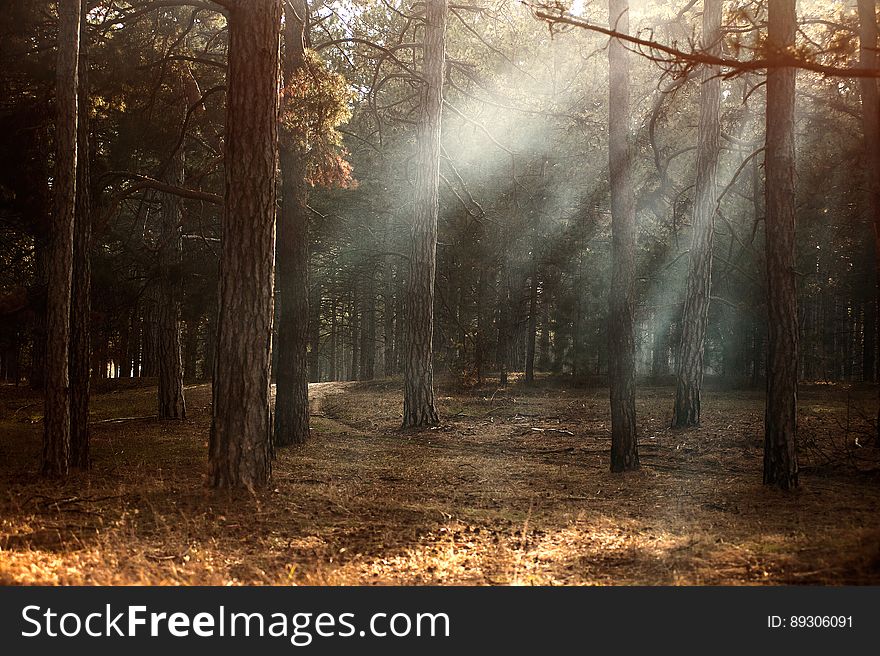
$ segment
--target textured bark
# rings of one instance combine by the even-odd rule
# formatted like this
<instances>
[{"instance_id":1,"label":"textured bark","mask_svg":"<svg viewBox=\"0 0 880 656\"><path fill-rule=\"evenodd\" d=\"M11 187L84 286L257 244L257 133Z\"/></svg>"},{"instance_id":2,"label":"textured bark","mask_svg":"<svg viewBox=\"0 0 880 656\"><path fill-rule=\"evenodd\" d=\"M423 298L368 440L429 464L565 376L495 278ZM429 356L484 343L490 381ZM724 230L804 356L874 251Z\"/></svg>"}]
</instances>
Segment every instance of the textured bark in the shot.
<instances>
[{"instance_id":1,"label":"textured bark","mask_svg":"<svg viewBox=\"0 0 880 656\"><path fill-rule=\"evenodd\" d=\"M182 229L181 200L177 195L164 194L162 200L162 213L158 247L159 277L156 305L158 356L158 414L160 419L186 419L186 406L184 394L184 375L181 344L179 272L182 255ZM169 183L183 188L185 184L185 154L181 143L176 153L172 153L166 176ZM175 81L175 93L177 97L180 126L184 124L187 113L187 102L182 74Z\"/></svg>"},{"instance_id":2,"label":"textured bark","mask_svg":"<svg viewBox=\"0 0 880 656\"><path fill-rule=\"evenodd\" d=\"M868 200L868 208L873 226L875 277L874 286L876 302L875 306L880 306L880 86L880 82L872 78L864 78L860 80L862 99L862 116L867 166ZM858 0L860 52L859 64L862 68L880 68L880 57L878 35L877 8L874 0ZM880 344L877 331L880 327L880 321L877 321L875 307L870 311L871 324L867 322L868 315L866 311L865 365L869 367L870 376L865 379L873 380L874 376L873 365L875 344ZM880 447L880 389L878 389L878 409L875 445ZM869 343L871 356L870 362L867 356ZM868 339L867 330L873 331Z\"/></svg>"},{"instance_id":3,"label":"textured bark","mask_svg":"<svg viewBox=\"0 0 880 656\"><path fill-rule=\"evenodd\" d=\"M234 3L229 12L229 46L225 160L226 180L220 267L220 285L213 395L213 417L209 446L209 480L213 487L253 489L265 485L271 476L272 425L269 401L275 228L275 211L281 0L251 0Z\"/></svg>"},{"instance_id":4,"label":"textured bark","mask_svg":"<svg viewBox=\"0 0 880 656\"><path fill-rule=\"evenodd\" d=\"M442 97L443 93L447 0L427 0L424 46L422 105L418 133L418 151L416 161L416 194L406 298L406 314L404 376L404 408L403 427L408 428L436 425L440 421L435 405L433 379L433 312L436 265L437 228L439 209L440 149Z\"/></svg>"},{"instance_id":5,"label":"textured bark","mask_svg":"<svg viewBox=\"0 0 880 656\"><path fill-rule=\"evenodd\" d=\"M89 165L90 147L87 10L87 0L81 0L80 45L78 71L78 100L76 195L73 265L70 351L69 370L71 397L71 466L86 469L90 463L89 407L90 397L91 340L91 210Z\"/></svg>"},{"instance_id":6,"label":"textured bark","mask_svg":"<svg viewBox=\"0 0 880 656\"><path fill-rule=\"evenodd\" d=\"M635 332L634 321L635 267L635 207L632 180L632 152L629 140L630 109L629 56L625 46L618 40L612 39L609 45L609 161L612 227L612 259L611 286L609 298L609 367L612 439L611 450L611 471L616 472L637 469L639 465L635 407ZM629 31L629 11L628 0L609 0L609 24L622 34Z\"/></svg>"},{"instance_id":7,"label":"textured bark","mask_svg":"<svg viewBox=\"0 0 880 656\"><path fill-rule=\"evenodd\" d=\"M56 74L56 167L54 180L55 198L55 211L50 232L47 299L47 324L44 430L41 469L46 475L67 476L70 464L70 422L71 416L69 378L70 327L76 197L79 43L81 7L80 0L59 0L58 52Z\"/></svg>"},{"instance_id":8,"label":"textured bark","mask_svg":"<svg viewBox=\"0 0 880 656\"><path fill-rule=\"evenodd\" d=\"M767 83L766 138L765 154L766 248L768 294L768 333L767 400L765 423L764 482L784 489L795 488L798 483L798 467L796 446L797 428L797 381L798 321L795 274L795 157L794 131L795 70L791 68L779 68L768 71ZM794 45L796 24L795 0L768 0L768 47L780 52Z\"/></svg>"},{"instance_id":9,"label":"textured bark","mask_svg":"<svg viewBox=\"0 0 880 656\"><path fill-rule=\"evenodd\" d=\"M276 273L277 295L280 304L277 343L275 418L275 443L280 446L305 443L309 435L308 381L309 292L308 267L308 219L306 179L306 155L294 143L282 143L280 154L282 185L282 206L278 229L276 255L277 269ZM286 6L282 68L285 80L293 79L297 71L305 65L304 53L305 25L307 8L305 0L296 0Z\"/></svg>"},{"instance_id":10,"label":"textured bark","mask_svg":"<svg viewBox=\"0 0 880 656\"><path fill-rule=\"evenodd\" d=\"M715 218L717 203L717 168L720 151L720 95L721 83L718 66L703 67L700 97L700 121L697 154L697 173L694 204L692 236L680 341L676 372L676 392L672 425L679 428L698 426L700 422L701 390L703 378L705 341L709 315ZM712 55L721 54L721 24L722 0L704 0L702 48Z\"/></svg>"}]
</instances>

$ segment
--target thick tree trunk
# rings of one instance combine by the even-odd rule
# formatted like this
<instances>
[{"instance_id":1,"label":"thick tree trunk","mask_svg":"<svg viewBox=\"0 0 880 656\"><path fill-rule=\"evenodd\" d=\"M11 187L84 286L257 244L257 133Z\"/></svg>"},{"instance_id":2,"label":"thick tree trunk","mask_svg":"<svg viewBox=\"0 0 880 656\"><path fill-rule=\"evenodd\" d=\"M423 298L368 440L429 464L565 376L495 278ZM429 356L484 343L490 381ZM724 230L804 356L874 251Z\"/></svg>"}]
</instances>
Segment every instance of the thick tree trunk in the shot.
<instances>
[{"instance_id":1,"label":"thick tree trunk","mask_svg":"<svg viewBox=\"0 0 880 656\"><path fill-rule=\"evenodd\" d=\"M868 206L873 227L874 247L875 280L874 284L876 304L880 308L880 88L875 78L864 78L860 80L862 97L862 115L867 165L867 176L869 201ZM877 8L874 0L858 0L860 52L859 63L861 67L875 69L880 67L880 56L878 38ZM873 353L875 344L880 344L880 340L876 331L880 328L880 321L876 321L876 314L872 308L871 317L874 325L869 324L865 329L873 331L869 340L866 333L865 345L871 344L871 363L865 356L865 363L870 364L871 370L869 379L873 381ZM880 388L878 388L878 409L875 440L875 445L880 447Z\"/></svg>"},{"instance_id":2,"label":"thick tree trunk","mask_svg":"<svg viewBox=\"0 0 880 656\"><path fill-rule=\"evenodd\" d=\"M308 219L306 179L306 155L293 143L282 143L280 157L282 180L282 207L278 230L276 283L279 302L275 412L275 443L280 446L305 443L309 435L308 381L309 292L308 267ZM295 0L286 8L282 67L285 83L293 79L305 64L305 31L307 7L305 0Z\"/></svg>"},{"instance_id":3,"label":"thick tree trunk","mask_svg":"<svg viewBox=\"0 0 880 656\"><path fill-rule=\"evenodd\" d=\"M678 428L698 426L700 422L701 392L703 377L705 341L708 324L712 271L712 260L717 193L717 169L720 150L720 95L721 83L718 66L703 67L700 97L700 121L697 156L697 174L694 205L692 236L676 376L676 391L672 426ZM702 48L714 55L721 55L721 24L722 0L704 0Z\"/></svg>"},{"instance_id":4,"label":"thick tree trunk","mask_svg":"<svg viewBox=\"0 0 880 656\"><path fill-rule=\"evenodd\" d=\"M612 39L609 45L609 160L612 226L612 261L609 326L609 367L612 435L611 456L611 471L617 472L639 468L635 404L635 328L634 324L635 284L635 208L632 178L632 154L629 139L630 108L629 57L626 47L617 39ZM612 27L623 34L629 31L629 11L628 0L609 0L609 20Z\"/></svg>"},{"instance_id":5,"label":"thick tree trunk","mask_svg":"<svg viewBox=\"0 0 880 656\"><path fill-rule=\"evenodd\" d=\"M776 485L783 489L795 488L798 483L797 438L798 322L795 272L795 151L794 136L795 68L775 68L768 71L767 94L765 164L766 228L766 252L768 292L768 319L767 402L765 424L764 484ZM795 0L768 0L768 45L772 52L783 52L794 45L796 25Z\"/></svg>"},{"instance_id":6,"label":"thick tree trunk","mask_svg":"<svg viewBox=\"0 0 880 656\"><path fill-rule=\"evenodd\" d=\"M76 211L74 237L69 376L71 393L71 466L83 469L90 465L89 404L90 398L91 344L91 209L89 163L90 151L88 52L87 14L88 10L87 0L81 0L78 99L76 194Z\"/></svg>"},{"instance_id":7,"label":"thick tree trunk","mask_svg":"<svg viewBox=\"0 0 880 656\"><path fill-rule=\"evenodd\" d=\"M424 45L422 104L416 163L416 194L406 300L406 317L404 379L404 405L403 428L410 428L436 425L440 421L435 405L433 381L433 315L439 200L441 118L444 72L447 0L427 0Z\"/></svg>"},{"instance_id":8,"label":"thick tree trunk","mask_svg":"<svg viewBox=\"0 0 880 656\"><path fill-rule=\"evenodd\" d=\"M162 200L162 212L158 254L159 268L158 292L156 302L158 357L158 414L160 419L185 419L186 415L180 330L179 272L182 255L181 199L174 194L164 194ZM172 154L166 176L169 183L183 188L185 181L185 154L181 143L177 152ZM179 126L183 126L187 113L187 103L182 79L177 78L175 88L180 106Z\"/></svg>"},{"instance_id":9,"label":"thick tree trunk","mask_svg":"<svg viewBox=\"0 0 880 656\"><path fill-rule=\"evenodd\" d=\"M213 417L209 446L209 480L213 487L253 489L265 485L271 475L272 427L269 401L273 300L273 274L278 113L281 7L281 0L238 0L229 10L229 52L225 160L226 178L220 270L220 283L216 362L213 385Z\"/></svg>"},{"instance_id":10,"label":"thick tree trunk","mask_svg":"<svg viewBox=\"0 0 880 656\"><path fill-rule=\"evenodd\" d=\"M50 235L48 264L47 323L44 431L41 469L46 475L65 476L69 473L71 414L69 380L70 327L76 199L79 43L81 7L80 0L59 0L58 7L59 14L56 101L56 167L54 179L55 208Z\"/></svg>"}]
</instances>

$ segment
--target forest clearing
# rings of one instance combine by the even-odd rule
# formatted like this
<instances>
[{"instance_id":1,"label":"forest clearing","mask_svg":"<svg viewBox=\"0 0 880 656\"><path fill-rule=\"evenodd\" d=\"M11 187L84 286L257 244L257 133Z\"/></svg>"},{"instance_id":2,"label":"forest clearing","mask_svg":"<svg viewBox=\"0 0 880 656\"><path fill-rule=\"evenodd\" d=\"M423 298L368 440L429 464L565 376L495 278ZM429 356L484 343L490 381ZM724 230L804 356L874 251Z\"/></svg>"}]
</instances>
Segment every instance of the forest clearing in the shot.
<instances>
[{"instance_id":1,"label":"forest clearing","mask_svg":"<svg viewBox=\"0 0 880 656\"><path fill-rule=\"evenodd\" d=\"M880 585L880 5L874 0L267 0L27 0L0 11L0 401L0 584L298 585L800 585Z\"/></svg>"},{"instance_id":2,"label":"forest clearing","mask_svg":"<svg viewBox=\"0 0 880 656\"><path fill-rule=\"evenodd\" d=\"M400 382L312 384L312 436L306 445L279 452L273 466L273 487L255 494L219 492L207 489L205 449L210 418L210 386L187 386L191 415L183 422L162 422L154 416L155 387L128 384L94 395L92 434L94 466L58 487L37 476L40 404L32 394L4 386L0 429L12 438L0 468L0 583L201 585L262 584L396 585L821 584L880 583L880 492L877 449L854 446L860 435L872 435L863 410L870 406L871 390L846 386L819 386L803 390L801 405L803 451L800 489L792 495L761 484L763 401L759 392L708 390L704 427L687 432L668 428L673 387L640 388L641 442L642 469L622 477L608 471L608 389L571 387L571 381L548 379L531 388L518 383L465 390L440 386L437 397L445 420L432 432L400 432Z\"/></svg>"}]
</instances>

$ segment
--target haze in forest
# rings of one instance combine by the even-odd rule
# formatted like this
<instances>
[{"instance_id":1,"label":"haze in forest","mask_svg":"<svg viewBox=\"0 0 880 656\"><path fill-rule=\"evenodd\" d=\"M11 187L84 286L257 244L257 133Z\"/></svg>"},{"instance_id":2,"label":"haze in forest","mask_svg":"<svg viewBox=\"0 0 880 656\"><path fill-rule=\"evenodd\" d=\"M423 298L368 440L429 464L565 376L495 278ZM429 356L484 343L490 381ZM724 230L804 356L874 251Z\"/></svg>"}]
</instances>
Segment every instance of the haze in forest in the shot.
<instances>
[{"instance_id":1,"label":"haze in forest","mask_svg":"<svg viewBox=\"0 0 880 656\"><path fill-rule=\"evenodd\" d=\"M857 582L876 581L876 512L871 511L880 442L880 391L877 386L880 271L880 70L877 6L872 0L625 0L593 1L221 0L95 2L12 2L0 18L0 289L0 417L15 455L0 473L13 490L8 506L15 525L0 542L22 546L41 530L40 505L56 484L78 499L85 480L112 487L117 460L124 489L144 474L166 520L176 490L221 489L249 494L228 511L263 539L277 530L295 540L312 581L398 580L382 564L391 543L409 582L520 582L524 552L536 557L535 582L609 582L601 550L618 538L636 554L629 582L689 582L771 582L826 581L835 571ZM375 513L387 536L352 537L341 575L326 558L334 511L346 509L352 529ZM260 573L212 565L171 580L273 582L281 573L272 544L262 544ZM161 580L169 571L144 563L120 577L78 561L69 581ZM160 548L134 519L130 542L115 528L90 554ZM200 545L215 516L200 496L185 514ZM475 580L455 549L464 530L483 551ZM543 547L513 541L531 519L533 498L547 498L535 517ZM455 522L449 579L431 578L449 564L431 551ZM705 555L673 556L688 531L704 531ZM283 496L271 517L248 518L247 504L276 493ZM756 534L764 507L795 512L768 529L771 538ZM846 506L845 530L835 534L823 510L827 504ZM721 544L725 539L753 555L743 575ZM815 562L789 553L813 532L820 546ZM828 491L801 508L796 495L828 477ZM491 558L475 527L508 551ZM220 561L239 547L204 547ZM386 513L370 503L396 498ZM153 502L136 495L130 508Z\"/></svg>"}]
</instances>

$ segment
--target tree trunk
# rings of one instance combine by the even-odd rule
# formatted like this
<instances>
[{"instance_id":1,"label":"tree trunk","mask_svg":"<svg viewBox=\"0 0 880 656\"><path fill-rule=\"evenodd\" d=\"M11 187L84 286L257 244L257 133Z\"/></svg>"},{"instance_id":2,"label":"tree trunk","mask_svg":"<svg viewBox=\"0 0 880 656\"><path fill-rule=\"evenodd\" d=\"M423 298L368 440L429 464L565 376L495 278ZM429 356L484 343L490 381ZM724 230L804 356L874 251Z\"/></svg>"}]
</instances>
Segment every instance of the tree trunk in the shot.
<instances>
[{"instance_id":1,"label":"tree trunk","mask_svg":"<svg viewBox=\"0 0 880 656\"><path fill-rule=\"evenodd\" d=\"M474 355L475 371L478 385L482 385L484 374L486 331L485 304L486 290L486 279L487 271L485 266L481 265L477 285L476 310L477 330L475 340L475 351Z\"/></svg>"},{"instance_id":2,"label":"tree trunk","mask_svg":"<svg viewBox=\"0 0 880 656\"><path fill-rule=\"evenodd\" d=\"M142 302L140 367L135 367L135 377L156 378L159 372L159 353L157 321L158 315L159 292L155 283L151 282L147 286Z\"/></svg>"},{"instance_id":3,"label":"tree trunk","mask_svg":"<svg viewBox=\"0 0 880 656\"><path fill-rule=\"evenodd\" d=\"M58 52L56 74L56 167L54 179L55 197L55 208L50 235L48 265L47 324L44 429L41 469L46 475L65 476L69 473L70 459L71 411L69 381L69 365L70 329L76 199L79 46L81 5L80 0L59 0Z\"/></svg>"},{"instance_id":4,"label":"tree trunk","mask_svg":"<svg viewBox=\"0 0 880 656\"><path fill-rule=\"evenodd\" d=\"M508 382L510 327L510 293L509 266L506 253L502 263L500 278L501 291L499 296L497 356L499 371L499 386L506 386Z\"/></svg>"},{"instance_id":5,"label":"tree trunk","mask_svg":"<svg viewBox=\"0 0 880 656\"><path fill-rule=\"evenodd\" d=\"M533 384L535 375L535 359L537 332L537 303L538 291L537 266L533 253L531 277L529 292L529 305L528 328L526 347L525 378L526 384Z\"/></svg>"},{"instance_id":6,"label":"tree trunk","mask_svg":"<svg viewBox=\"0 0 880 656\"><path fill-rule=\"evenodd\" d=\"M308 219L306 177L306 154L294 143L282 143L280 154L282 181L282 208L278 230L276 283L280 307L278 331L275 412L275 444L281 446L305 443L309 435L308 381L309 292L308 269ZM285 9L284 48L282 67L285 84L296 76L299 69L305 66L305 33L307 6L305 0L296 0Z\"/></svg>"},{"instance_id":7,"label":"tree trunk","mask_svg":"<svg viewBox=\"0 0 880 656\"><path fill-rule=\"evenodd\" d=\"M668 375L669 371L668 332L669 328L664 316L663 317L659 311L655 311L653 318L653 335L652 358L652 377L655 381L660 382L662 378Z\"/></svg>"},{"instance_id":8,"label":"tree trunk","mask_svg":"<svg viewBox=\"0 0 880 656\"><path fill-rule=\"evenodd\" d=\"M868 194L869 198L868 206L873 226L874 239L875 289L876 306L880 308L880 88L877 78L862 78L860 82L862 97L862 115L867 165ZM859 66L876 69L880 66L880 56L878 38L877 7L874 0L858 0L860 52ZM866 346L870 343L872 347L880 342L877 331L880 330L880 321L876 321L876 313L872 308L871 316L874 325L867 325L865 329L873 331L869 342L867 335L865 340ZM875 440L875 445L880 447L880 388L878 388L878 409ZM871 353L871 380L873 380L873 347ZM865 363L869 364L866 356Z\"/></svg>"},{"instance_id":9,"label":"tree trunk","mask_svg":"<svg viewBox=\"0 0 880 656\"><path fill-rule=\"evenodd\" d=\"M609 46L609 161L612 227L612 257L611 288L609 298L609 369L612 435L611 456L611 471L617 472L639 468L635 405L635 337L634 316L635 272L635 211L632 178L632 154L629 142L630 102L628 50L618 39L612 39ZM629 11L628 0L609 0L609 19L611 27L622 33L629 32Z\"/></svg>"},{"instance_id":10,"label":"tree trunk","mask_svg":"<svg viewBox=\"0 0 880 656\"><path fill-rule=\"evenodd\" d=\"M337 300L335 294L330 298L330 328L329 351L329 374L328 379L335 382L338 378L337 367L337 333L338 329L337 316Z\"/></svg>"},{"instance_id":11,"label":"tree trunk","mask_svg":"<svg viewBox=\"0 0 880 656\"><path fill-rule=\"evenodd\" d=\"M184 369L184 380L192 382L198 379L197 373L197 369L199 342L199 329L200 317L192 317L185 322L185 341L183 347Z\"/></svg>"},{"instance_id":12,"label":"tree trunk","mask_svg":"<svg viewBox=\"0 0 880 656\"><path fill-rule=\"evenodd\" d=\"M360 359L360 322L359 303L357 283L355 281L352 291L352 295L350 319L351 355L348 380L353 381L358 380Z\"/></svg>"},{"instance_id":13,"label":"tree trunk","mask_svg":"<svg viewBox=\"0 0 880 656\"><path fill-rule=\"evenodd\" d=\"M70 353L69 373L71 394L71 465L84 470L90 463L89 404L90 398L91 344L91 208L89 167L90 149L88 53L87 11L88 7L87 0L81 0L80 29L80 45L78 69L78 100L76 195L76 212L74 234Z\"/></svg>"},{"instance_id":14,"label":"tree trunk","mask_svg":"<svg viewBox=\"0 0 880 656\"><path fill-rule=\"evenodd\" d=\"M764 483L790 489L798 485L798 467L796 446L797 426L797 382L798 320L795 272L795 172L794 115L796 70L792 68L772 68L767 73L767 92L765 165L766 227L766 251L768 294L768 319L767 402L765 424ZM782 52L794 46L796 25L795 0L768 0L768 45L772 52Z\"/></svg>"},{"instance_id":15,"label":"tree trunk","mask_svg":"<svg viewBox=\"0 0 880 656\"><path fill-rule=\"evenodd\" d=\"M540 306L541 322L541 334L539 354L537 366L540 371L547 371L551 369L551 341L550 337L551 327L550 322L551 299L546 283L542 294Z\"/></svg>"},{"instance_id":16,"label":"tree trunk","mask_svg":"<svg viewBox=\"0 0 880 656\"><path fill-rule=\"evenodd\" d=\"M174 194L164 194L162 198L162 211L158 253L159 269L158 293L156 300L156 313L158 356L158 414L160 419L185 419L186 413L180 331L179 273L182 256L181 199ZM185 180L185 155L182 142L171 156L166 176L169 183L183 188ZM182 77L175 79L174 91L178 95L179 125L183 127L187 114L187 104Z\"/></svg>"},{"instance_id":17,"label":"tree trunk","mask_svg":"<svg viewBox=\"0 0 880 656\"><path fill-rule=\"evenodd\" d=\"M395 349L394 338L394 287L392 255L385 255L384 275L383 332L384 346L383 361L384 376L388 378L394 375ZM389 247L386 239L386 249Z\"/></svg>"},{"instance_id":18,"label":"tree trunk","mask_svg":"<svg viewBox=\"0 0 880 656\"><path fill-rule=\"evenodd\" d=\"M311 297L309 301L309 338L308 336L309 350L308 363L309 369L308 374L310 382L320 382L321 373L320 356L321 317L322 303L322 288L320 282L315 282L310 289Z\"/></svg>"},{"instance_id":19,"label":"tree trunk","mask_svg":"<svg viewBox=\"0 0 880 656\"><path fill-rule=\"evenodd\" d=\"M440 421L435 405L433 381L433 315L439 199L441 118L444 72L447 0L426 0L426 19L424 45L422 106L419 127L415 188L416 194L406 300L406 318L404 376L404 405L403 428L409 428L436 425Z\"/></svg>"},{"instance_id":20,"label":"tree trunk","mask_svg":"<svg viewBox=\"0 0 880 656\"><path fill-rule=\"evenodd\" d=\"M209 446L209 480L213 487L253 489L267 484L271 473L272 426L269 401L273 300L273 267L275 232L275 209L281 9L281 0L251 0L232 3L228 20L229 31L225 157L226 180L220 267L220 286L213 396L213 416Z\"/></svg>"},{"instance_id":21,"label":"tree trunk","mask_svg":"<svg viewBox=\"0 0 880 656\"><path fill-rule=\"evenodd\" d=\"M371 269L368 274L366 298L361 326L361 371L360 380L369 381L375 379L376 339L376 301L375 276Z\"/></svg>"},{"instance_id":22,"label":"tree trunk","mask_svg":"<svg viewBox=\"0 0 880 656\"><path fill-rule=\"evenodd\" d=\"M32 330L32 353L29 377L30 388L36 391L45 389L46 357L47 334L46 329L46 309L48 282L48 270L49 250L51 241L42 226L38 226L35 230L34 239L34 283L35 311L34 324Z\"/></svg>"},{"instance_id":23,"label":"tree trunk","mask_svg":"<svg viewBox=\"0 0 880 656\"><path fill-rule=\"evenodd\" d=\"M676 391L672 426L679 428L698 426L700 422L701 392L703 377L705 341L707 329L710 299L715 216L717 203L717 168L720 151L720 95L721 83L718 67L705 65L703 69L700 97L700 121L697 156L697 175L695 192L692 237L676 377ZM721 24L722 0L704 0L702 47L712 55L721 56Z\"/></svg>"}]
</instances>

